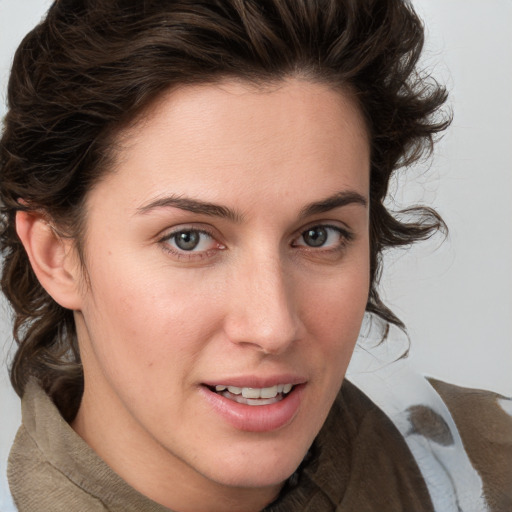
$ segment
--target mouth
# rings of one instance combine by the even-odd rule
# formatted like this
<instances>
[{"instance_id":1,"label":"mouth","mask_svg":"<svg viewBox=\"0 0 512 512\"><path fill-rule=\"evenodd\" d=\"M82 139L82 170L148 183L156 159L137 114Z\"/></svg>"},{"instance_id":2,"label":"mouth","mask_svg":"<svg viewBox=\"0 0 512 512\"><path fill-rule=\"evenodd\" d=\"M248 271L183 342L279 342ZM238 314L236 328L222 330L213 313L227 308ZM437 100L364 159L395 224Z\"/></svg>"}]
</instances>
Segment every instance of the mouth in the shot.
<instances>
[{"instance_id":1,"label":"mouth","mask_svg":"<svg viewBox=\"0 0 512 512\"><path fill-rule=\"evenodd\" d=\"M241 387L226 385L206 386L213 392L227 399L237 403L253 406L262 406L274 404L283 400L287 395L293 391L295 385L288 383L261 388Z\"/></svg>"},{"instance_id":2,"label":"mouth","mask_svg":"<svg viewBox=\"0 0 512 512\"><path fill-rule=\"evenodd\" d=\"M238 430L252 432L265 432L274 431L283 427L293 421L299 410L304 397L307 380L293 376L281 376L281 378L270 378L264 379L256 377L231 378L226 382L221 381L205 383L201 386L202 395L215 412L225 421Z\"/></svg>"}]
</instances>

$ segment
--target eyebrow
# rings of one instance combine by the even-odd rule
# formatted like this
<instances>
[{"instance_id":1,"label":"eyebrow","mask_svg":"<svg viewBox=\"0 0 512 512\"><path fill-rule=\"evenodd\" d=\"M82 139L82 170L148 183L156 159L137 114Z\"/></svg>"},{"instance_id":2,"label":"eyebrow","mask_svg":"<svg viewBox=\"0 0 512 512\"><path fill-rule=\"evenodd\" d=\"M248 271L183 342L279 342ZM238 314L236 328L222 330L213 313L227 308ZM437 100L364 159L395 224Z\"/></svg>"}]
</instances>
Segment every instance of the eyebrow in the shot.
<instances>
[{"instance_id":1,"label":"eyebrow","mask_svg":"<svg viewBox=\"0 0 512 512\"><path fill-rule=\"evenodd\" d=\"M319 201L308 204L300 211L300 218L303 218L317 214L327 212L331 210L352 204L359 204L366 208L368 203L365 197L354 191L343 191Z\"/></svg>"},{"instance_id":2,"label":"eyebrow","mask_svg":"<svg viewBox=\"0 0 512 512\"><path fill-rule=\"evenodd\" d=\"M209 216L224 218L228 219L234 222L240 222L242 218L242 215L235 211L227 207L216 204L179 196L167 196L165 197L159 198L137 209L137 213L144 214L154 209L159 208L171 207Z\"/></svg>"},{"instance_id":3,"label":"eyebrow","mask_svg":"<svg viewBox=\"0 0 512 512\"><path fill-rule=\"evenodd\" d=\"M227 207L212 203L180 196L166 196L157 199L137 209L137 213L144 214L154 209L169 207L177 208L195 213L216 217L225 218L234 222L240 222L243 218L242 214L234 210ZM364 196L354 191L343 191L319 201L313 202L307 205L300 211L299 218L303 218L352 204L359 204L367 208L367 201Z\"/></svg>"}]
</instances>

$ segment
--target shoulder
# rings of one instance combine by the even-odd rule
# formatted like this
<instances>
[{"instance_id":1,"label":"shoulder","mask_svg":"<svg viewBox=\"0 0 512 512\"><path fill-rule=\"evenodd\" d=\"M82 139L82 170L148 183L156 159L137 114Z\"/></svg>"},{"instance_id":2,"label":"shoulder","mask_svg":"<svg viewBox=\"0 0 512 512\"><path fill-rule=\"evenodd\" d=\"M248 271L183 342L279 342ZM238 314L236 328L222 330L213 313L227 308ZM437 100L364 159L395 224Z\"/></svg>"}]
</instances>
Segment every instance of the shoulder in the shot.
<instances>
[{"instance_id":1,"label":"shoulder","mask_svg":"<svg viewBox=\"0 0 512 512\"><path fill-rule=\"evenodd\" d=\"M50 398L34 381L30 381L27 385L22 401L22 423L12 446L8 462L8 480L13 499L20 512L63 512L76 511L99 512L137 512L143 510L149 512L163 512L169 510L139 493L116 474L68 424Z\"/></svg>"},{"instance_id":2,"label":"shoulder","mask_svg":"<svg viewBox=\"0 0 512 512\"><path fill-rule=\"evenodd\" d=\"M20 512L68 512L72 510L85 510L93 512L105 512L106 508L96 497L83 491L76 479L72 477L76 472L70 455L75 447L66 441L73 433L49 398L35 382L31 381L27 385L22 401L22 424L18 430L9 454L7 473L9 485L16 506Z\"/></svg>"},{"instance_id":3,"label":"shoulder","mask_svg":"<svg viewBox=\"0 0 512 512\"><path fill-rule=\"evenodd\" d=\"M10 452L8 464L8 475L9 485L17 507L20 512L40 512L44 511L61 512L69 512L69 510L84 510L102 512L106 510L102 503L91 496L83 493L63 472L58 469L46 458L36 442L23 424L19 429Z\"/></svg>"},{"instance_id":4,"label":"shoulder","mask_svg":"<svg viewBox=\"0 0 512 512\"><path fill-rule=\"evenodd\" d=\"M484 492L491 510L501 511L512 510L512 400L496 393L489 391L461 387L430 378L429 381L447 406L457 427L465 449L471 462L482 478Z\"/></svg>"},{"instance_id":5,"label":"shoulder","mask_svg":"<svg viewBox=\"0 0 512 512\"><path fill-rule=\"evenodd\" d=\"M355 385L366 394L395 425L409 448L427 485L435 511L471 511L504 512L512 510L512 421L510 414L511 405L509 400L492 392L463 388L435 380L429 380L420 374L406 361L400 360L392 364L369 365L367 359L362 358L362 362L352 371L350 378ZM365 368L376 366L375 370L370 372Z\"/></svg>"}]
</instances>

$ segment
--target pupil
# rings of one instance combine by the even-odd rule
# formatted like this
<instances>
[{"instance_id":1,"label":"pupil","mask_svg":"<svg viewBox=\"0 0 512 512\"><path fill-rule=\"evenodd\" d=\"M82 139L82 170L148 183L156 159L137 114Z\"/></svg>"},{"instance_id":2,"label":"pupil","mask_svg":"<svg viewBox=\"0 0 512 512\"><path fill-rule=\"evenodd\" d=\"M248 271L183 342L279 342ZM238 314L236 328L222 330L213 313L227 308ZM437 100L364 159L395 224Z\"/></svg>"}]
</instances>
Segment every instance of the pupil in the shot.
<instances>
[{"instance_id":1,"label":"pupil","mask_svg":"<svg viewBox=\"0 0 512 512\"><path fill-rule=\"evenodd\" d=\"M318 228L313 228L306 231L303 236L306 244L313 247L317 247L321 246L326 242L327 238L327 231L325 228L317 227Z\"/></svg>"},{"instance_id":2,"label":"pupil","mask_svg":"<svg viewBox=\"0 0 512 512\"><path fill-rule=\"evenodd\" d=\"M199 243L199 237L200 239L199 233L191 231L184 231L186 232L181 232L176 235L175 238L176 245L181 249L187 251L193 250Z\"/></svg>"}]
</instances>

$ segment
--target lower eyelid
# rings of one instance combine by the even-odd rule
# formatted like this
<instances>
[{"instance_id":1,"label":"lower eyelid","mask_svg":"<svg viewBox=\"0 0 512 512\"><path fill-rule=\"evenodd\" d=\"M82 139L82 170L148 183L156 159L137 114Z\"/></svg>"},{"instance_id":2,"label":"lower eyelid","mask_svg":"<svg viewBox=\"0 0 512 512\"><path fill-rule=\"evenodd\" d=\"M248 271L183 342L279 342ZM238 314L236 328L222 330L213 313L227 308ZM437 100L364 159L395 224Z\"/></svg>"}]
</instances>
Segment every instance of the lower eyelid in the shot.
<instances>
[{"instance_id":1,"label":"lower eyelid","mask_svg":"<svg viewBox=\"0 0 512 512\"><path fill-rule=\"evenodd\" d=\"M206 258L214 258L221 251L227 248L225 245L218 241L218 237L213 233L208 230L201 228L195 228L184 226L167 233L159 239L159 244L166 253L177 260L190 261L199 261ZM204 243L208 246L203 249L192 249L188 251L177 246L176 241L176 236L184 232L193 232L207 237L207 240L201 241L200 244Z\"/></svg>"},{"instance_id":2,"label":"lower eyelid","mask_svg":"<svg viewBox=\"0 0 512 512\"><path fill-rule=\"evenodd\" d=\"M293 239L296 240L302 237L308 230L316 228L322 228L333 231L341 238L337 246L343 246L354 239L354 234L343 228L337 226L331 225L317 224L319 225L313 225L305 230L301 231L299 235ZM295 247L305 247L305 248L318 251L331 249L332 247L319 246L319 247L308 246L307 244L300 244Z\"/></svg>"},{"instance_id":3,"label":"lower eyelid","mask_svg":"<svg viewBox=\"0 0 512 512\"><path fill-rule=\"evenodd\" d=\"M197 233L201 235L206 236L213 240L214 238L212 234L204 230L196 229L180 229L167 233L158 240L162 243L166 243L173 240L175 241L177 236L181 233Z\"/></svg>"}]
</instances>

